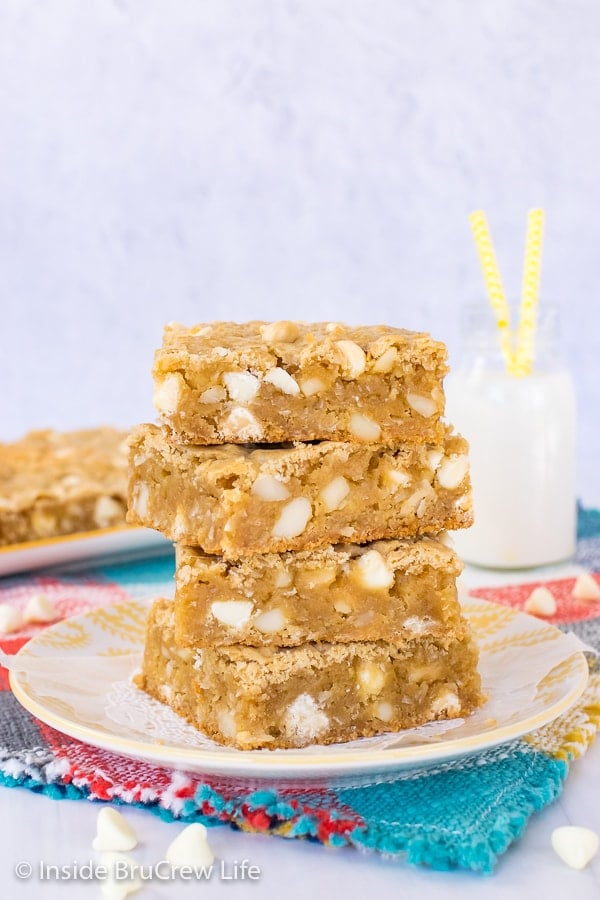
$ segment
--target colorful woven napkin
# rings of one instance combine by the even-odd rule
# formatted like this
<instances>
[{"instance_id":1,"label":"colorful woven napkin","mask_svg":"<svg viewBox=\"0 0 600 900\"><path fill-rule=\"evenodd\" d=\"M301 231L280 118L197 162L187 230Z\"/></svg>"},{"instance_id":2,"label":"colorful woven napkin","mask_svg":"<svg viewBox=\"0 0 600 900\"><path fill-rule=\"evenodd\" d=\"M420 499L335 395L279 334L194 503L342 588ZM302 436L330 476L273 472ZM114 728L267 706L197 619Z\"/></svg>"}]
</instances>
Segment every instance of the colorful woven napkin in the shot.
<instances>
[{"instance_id":1,"label":"colorful woven napkin","mask_svg":"<svg viewBox=\"0 0 600 900\"><path fill-rule=\"evenodd\" d=\"M573 760L585 752L600 725L600 671L593 662L589 685L579 703L555 722L525 738L431 770L406 773L395 780L364 787L341 786L331 783L291 786L279 789L257 789L256 783L199 776L142 763L80 743L39 722L18 704L9 689L6 669L0 669L0 782L7 786L20 786L52 796L141 805L166 820L201 821L210 825L225 823L245 830L315 840L329 846L349 845L437 869L464 868L490 873L502 853L521 834L530 816L559 795ZM32 594L42 592L51 598L62 616L74 615L105 604L172 591L174 559L170 556L133 563L125 563L72 575L36 575L6 578L0 584L0 602L23 607ZM600 651L600 604L572 601L573 577L547 582L557 599L557 614L551 621L576 634ZM600 512L580 510L577 562L600 574ZM538 581L522 585L477 589L476 596L520 608ZM36 626L0 643L5 653L15 653L41 626Z\"/></svg>"}]
</instances>

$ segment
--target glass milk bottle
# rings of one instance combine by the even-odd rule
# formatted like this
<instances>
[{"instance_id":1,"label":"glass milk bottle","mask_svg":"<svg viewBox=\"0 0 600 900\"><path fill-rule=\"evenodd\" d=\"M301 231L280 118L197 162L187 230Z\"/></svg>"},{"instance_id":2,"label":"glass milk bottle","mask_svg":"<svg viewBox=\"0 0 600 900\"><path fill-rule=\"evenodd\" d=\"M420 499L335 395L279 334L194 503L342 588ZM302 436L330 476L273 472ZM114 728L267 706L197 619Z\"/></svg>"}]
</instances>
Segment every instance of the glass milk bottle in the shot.
<instances>
[{"instance_id":1,"label":"glass milk bottle","mask_svg":"<svg viewBox=\"0 0 600 900\"><path fill-rule=\"evenodd\" d=\"M466 309L464 321L464 350L460 363L446 380L447 418L469 442L475 523L470 529L454 533L456 551L466 562L482 566L504 568L533 567L565 560L574 554L576 534L575 465L575 393L571 376L560 360L558 345L558 321L556 308L540 308L535 336L535 354L531 373L520 377L509 374L500 350L498 333L491 310L485 306Z\"/></svg>"}]
</instances>

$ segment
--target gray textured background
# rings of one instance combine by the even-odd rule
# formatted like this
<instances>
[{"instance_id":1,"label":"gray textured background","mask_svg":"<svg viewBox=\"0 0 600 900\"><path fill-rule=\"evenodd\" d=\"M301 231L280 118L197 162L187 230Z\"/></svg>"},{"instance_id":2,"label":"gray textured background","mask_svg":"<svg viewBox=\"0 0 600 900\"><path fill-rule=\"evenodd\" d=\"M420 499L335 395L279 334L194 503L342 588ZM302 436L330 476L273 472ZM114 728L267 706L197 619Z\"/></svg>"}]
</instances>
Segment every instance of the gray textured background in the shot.
<instances>
[{"instance_id":1,"label":"gray textured background","mask_svg":"<svg viewBox=\"0 0 600 900\"><path fill-rule=\"evenodd\" d=\"M592 0L225 0L45 0L5 0L0 7L0 218L2 333L0 379L3 385L1 439L44 424L67 427L110 421L126 424L152 417L149 366L165 320L191 322L210 318L288 317L380 321L429 330L450 344L453 362L458 362L457 311L462 302L482 296L481 280L466 217L474 207L488 212L508 292L518 298L527 208L542 204L547 212L543 297L562 305L566 355L575 372L579 397L581 486L594 480L600 439L596 425L600 150L600 4Z\"/></svg>"}]
</instances>

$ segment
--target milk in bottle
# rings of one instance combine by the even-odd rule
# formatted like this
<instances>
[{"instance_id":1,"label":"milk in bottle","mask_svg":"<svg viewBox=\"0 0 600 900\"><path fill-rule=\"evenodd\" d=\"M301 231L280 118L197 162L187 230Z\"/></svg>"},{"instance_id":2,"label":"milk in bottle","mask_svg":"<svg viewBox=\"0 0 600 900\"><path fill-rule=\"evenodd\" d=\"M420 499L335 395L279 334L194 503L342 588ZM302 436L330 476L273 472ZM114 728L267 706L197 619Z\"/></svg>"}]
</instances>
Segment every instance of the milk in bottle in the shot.
<instances>
[{"instance_id":1,"label":"milk in bottle","mask_svg":"<svg viewBox=\"0 0 600 900\"><path fill-rule=\"evenodd\" d=\"M576 532L575 470L575 394L571 376L559 360L557 340L557 317L555 308L541 309L536 335L536 349L532 373L522 376L509 375L501 355L493 318L485 308L467 311L465 319L465 353L446 383L447 417L469 441L475 524L469 529L454 535L455 549L466 562L483 566L509 568L536 566L565 560L574 553Z\"/></svg>"}]
</instances>

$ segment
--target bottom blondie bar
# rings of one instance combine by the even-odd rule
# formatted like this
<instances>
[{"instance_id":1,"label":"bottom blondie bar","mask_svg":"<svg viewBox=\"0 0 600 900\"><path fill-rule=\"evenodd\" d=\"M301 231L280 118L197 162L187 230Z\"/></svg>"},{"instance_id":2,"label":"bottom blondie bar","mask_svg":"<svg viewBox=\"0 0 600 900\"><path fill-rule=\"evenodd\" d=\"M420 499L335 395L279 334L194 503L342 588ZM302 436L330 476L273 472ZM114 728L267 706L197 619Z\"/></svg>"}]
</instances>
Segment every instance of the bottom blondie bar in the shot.
<instances>
[{"instance_id":1,"label":"bottom blondie bar","mask_svg":"<svg viewBox=\"0 0 600 900\"><path fill-rule=\"evenodd\" d=\"M157 600L150 611L142 670L136 684L157 700L162 701L215 741L241 749L298 747L339 742L420 725L430 720L463 717L482 703L477 663L478 652L464 621L443 636L416 636L393 643L369 641L342 644L308 643L291 648L233 646L198 649L179 647L175 639L173 601Z\"/></svg>"}]
</instances>

